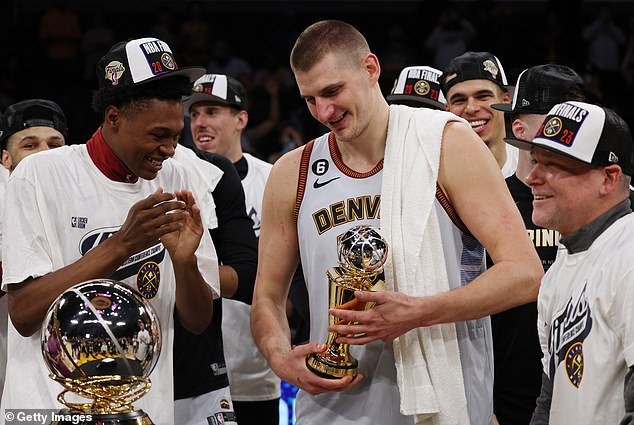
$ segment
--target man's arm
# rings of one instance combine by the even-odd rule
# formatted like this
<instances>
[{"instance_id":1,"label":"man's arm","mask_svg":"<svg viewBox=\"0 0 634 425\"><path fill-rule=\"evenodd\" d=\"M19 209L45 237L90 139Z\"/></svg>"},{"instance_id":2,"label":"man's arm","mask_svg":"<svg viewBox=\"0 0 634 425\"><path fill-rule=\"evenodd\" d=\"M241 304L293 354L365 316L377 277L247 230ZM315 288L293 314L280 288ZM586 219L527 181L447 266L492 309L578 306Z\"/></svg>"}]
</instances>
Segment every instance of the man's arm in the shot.
<instances>
[{"instance_id":1,"label":"man's arm","mask_svg":"<svg viewBox=\"0 0 634 425\"><path fill-rule=\"evenodd\" d=\"M126 258L150 246L163 235L178 229L187 214L182 203L174 202L165 202L173 199L175 195L158 191L132 206L124 223L119 231L72 264L37 278L29 278L20 283L8 285L8 309L13 324L20 334L27 337L38 331L49 307L60 294L77 283L96 278L111 276Z\"/></svg>"},{"instance_id":2,"label":"man's arm","mask_svg":"<svg viewBox=\"0 0 634 425\"><path fill-rule=\"evenodd\" d=\"M360 300L377 302L375 307L366 311L333 310L332 314L347 321L357 321L357 325L337 325L330 328L342 335L354 334L361 336L339 337L340 342L364 344L377 339L389 341L416 327L474 319L479 318L536 300L543 269L539 259L526 232L520 215L509 193L494 157L473 131L462 123L450 122L446 127L443 135L438 182L465 225L487 250L495 264L468 284L459 288L433 296L415 297L396 292L359 293Z\"/></svg>"},{"instance_id":3,"label":"man's arm","mask_svg":"<svg viewBox=\"0 0 634 425\"><path fill-rule=\"evenodd\" d=\"M302 148L290 152L278 160L270 173L264 193L259 244L258 269L251 316L251 326L254 340L276 374L286 381L307 391L314 394L345 389L351 385L352 377L333 380L321 378L309 371L305 364L305 357L310 353L325 350L324 344L311 343L291 348L290 332L285 308L292 276L296 269L298 261L298 240L297 229L294 217L294 209L299 168Z\"/></svg>"}]
</instances>

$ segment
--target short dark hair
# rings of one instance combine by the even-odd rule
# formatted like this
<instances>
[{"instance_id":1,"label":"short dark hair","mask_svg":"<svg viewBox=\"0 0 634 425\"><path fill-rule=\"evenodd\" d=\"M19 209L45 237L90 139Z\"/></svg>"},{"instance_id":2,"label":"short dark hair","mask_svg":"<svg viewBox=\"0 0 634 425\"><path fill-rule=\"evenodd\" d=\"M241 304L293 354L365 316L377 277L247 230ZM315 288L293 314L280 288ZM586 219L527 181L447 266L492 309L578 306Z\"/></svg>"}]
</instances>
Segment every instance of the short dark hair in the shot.
<instances>
[{"instance_id":1,"label":"short dark hair","mask_svg":"<svg viewBox=\"0 0 634 425\"><path fill-rule=\"evenodd\" d=\"M121 87L113 86L109 86L103 87L94 92L92 100L92 107L99 115L103 117L107 107L112 106L132 112L137 112L145 109L151 100L179 100L190 94L191 84L188 77L184 76L173 76L175 77L165 78L138 85Z\"/></svg>"},{"instance_id":2,"label":"short dark hair","mask_svg":"<svg viewBox=\"0 0 634 425\"><path fill-rule=\"evenodd\" d=\"M291 52L290 59L290 64L293 71L297 71L304 72L309 70L320 60L329 53L334 52L347 53L347 57L353 58L360 57L370 53L370 50L366 39L356 28L349 24L338 20L324 20L315 23L306 28L300 35L296 41Z\"/></svg>"}]
</instances>

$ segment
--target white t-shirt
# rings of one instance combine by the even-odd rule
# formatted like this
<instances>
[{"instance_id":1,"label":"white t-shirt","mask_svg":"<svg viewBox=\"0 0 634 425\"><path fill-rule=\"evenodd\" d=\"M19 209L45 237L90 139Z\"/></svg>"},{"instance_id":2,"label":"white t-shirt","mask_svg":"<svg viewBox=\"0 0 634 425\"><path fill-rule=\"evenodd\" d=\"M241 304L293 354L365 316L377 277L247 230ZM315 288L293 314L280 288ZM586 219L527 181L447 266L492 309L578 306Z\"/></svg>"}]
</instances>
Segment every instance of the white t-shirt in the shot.
<instances>
[{"instance_id":1,"label":"white t-shirt","mask_svg":"<svg viewBox=\"0 0 634 425\"><path fill-rule=\"evenodd\" d=\"M224 351L230 385L231 394L233 401L257 401L270 400L280 397L280 380L270 368L267 361L260 352L253 339L250 327L250 318L251 307L244 303L228 299L223 299L223 315L222 328ZM252 220L255 233L259 236L263 192L272 165L248 154L244 154L248 167L247 176L241 181L245 192L245 199L247 213Z\"/></svg>"},{"instance_id":2,"label":"white t-shirt","mask_svg":"<svg viewBox=\"0 0 634 425\"><path fill-rule=\"evenodd\" d=\"M118 230L125 220L131 206L161 187L167 192L190 188L191 184L185 169L174 161L166 160L154 181L140 179L134 184L111 181L95 167L84 144L62 147L25 158L12 174L7 185L6 203L12 207L5 210L4 232L7 243L3 252L3 286L21 282L30 277L39 277L79 260L82 255ZM122 281L139 290L153 305L160 320L162 341L162 350L157 364L150 376L152 387L149 393L134 404L135 408L144 410L156 424L164 425L173 424L173 315L175 300L175 282L173 266L168 253L161 243L156 244L132 256L110 278ZM13 326L9 324L9 351L6 384L1 408L38 408L57 409L61 407L56 398L62 387L51 379L40 350L40 331L28 338L20 336ZM196 253L198 266L204 279L210 286L216 299L220 294L217 258L209 232L205 232ZM158 287L145 284L144 276L150 271L160 275Z\"/></svg>"},{"instance_id":3,"label":"white t-shirt","mask_svg":"<svg viewBox=\"0 0 634 425\"><path fill-rule=\"evenodd\" d=\"M544 356L542 360L544 371L550 378L553 385L550 419L551 424L574 424L579 425L618 424L624 416L624 380L629 368L634 365L634 310L631 305L634 298L634 264L631 253L634 248L634 214L628 214L615 222L596 239L587 251L571 254L560 244L556 259L543 278L538 298L538 331Z\"/></svg>"},{"instance_id":4,"label":"white t-shirt","mask_svg":"<svg viewBox=\"0 0 634 425\"><path fill-rule=\"evenodd\" d=\"M507 143L505 143L506 147L506 159L505 163L502 168L502 174L505 179L515 174L517 168L519 157L519 150L518 148Z\"/></svg>"},{"instance_id":5,"label":"white t-shirt","mask_svg":"<svg viewBox=\"0 0 634 425\"><path fill-rule=\"evenodd\" d=\"M2 399L2 393L4 385L7 355L7 342L8 310L8 298L6 294L0 299L0 403ZM0 166L0 224L2 221L4 206L4 195L9 174L5 167ZM2 250L2 231L0 225L0 257Z\"/></svg>"}]
</instances>

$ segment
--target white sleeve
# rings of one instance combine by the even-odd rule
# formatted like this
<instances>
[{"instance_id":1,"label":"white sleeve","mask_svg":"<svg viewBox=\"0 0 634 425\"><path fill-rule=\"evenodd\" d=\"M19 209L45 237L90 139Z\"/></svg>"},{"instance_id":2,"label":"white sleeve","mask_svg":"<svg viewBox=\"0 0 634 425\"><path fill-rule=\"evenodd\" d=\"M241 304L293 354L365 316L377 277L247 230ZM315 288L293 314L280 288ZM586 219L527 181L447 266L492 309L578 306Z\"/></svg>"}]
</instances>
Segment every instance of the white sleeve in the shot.
<instances>
[{"instance_id":1,"label":"white sleeve","mask_svg":"<svg viewBox=\"0 0 634 425\"><path fill-rule=\"evenodd\" d=\"M549 315L549 309L547 305L549 297L545 296L543 286L542 286L539 291L537 307L538 311L537 323L536 324L538 333L539 341L543 356L542 357L542 365L544 374L550 377L549 372L549 366L550 356L548 352L548 341L551 325L551 318Z\"/></svg>"},{"instance_id":2,"label":"white sleeve","mask_svg":"<svg viewBox=\"0 0 634 425\"><path fill-rule=\"evenodd\" d=\"M30 277L39 277L53 271L53 264L49 245L46 238L46 232L39 208L35 184L23 176L14 175L7 184L4 202L3 238L2 261L3 274L2 279L2 289L6 291L7 285L20 283Z\"/></svg>"},{"instance_id":3,"label":"white sleeve","mask_svg":"<svg viewBox=\"0 0 634 425\"><path fill-rule=\"evenodd\" d=\"M634 366L634 309L632 303L634 299L634 269L630 269L618 279L608 279L605 283L605 287L601 289L601 296L607 297L609 307L607 311L606 320L608 324L616 333L622 344L624 357L628 367ZM606 289L607 293L603 292Z\"/></svg>"}]
</instances>

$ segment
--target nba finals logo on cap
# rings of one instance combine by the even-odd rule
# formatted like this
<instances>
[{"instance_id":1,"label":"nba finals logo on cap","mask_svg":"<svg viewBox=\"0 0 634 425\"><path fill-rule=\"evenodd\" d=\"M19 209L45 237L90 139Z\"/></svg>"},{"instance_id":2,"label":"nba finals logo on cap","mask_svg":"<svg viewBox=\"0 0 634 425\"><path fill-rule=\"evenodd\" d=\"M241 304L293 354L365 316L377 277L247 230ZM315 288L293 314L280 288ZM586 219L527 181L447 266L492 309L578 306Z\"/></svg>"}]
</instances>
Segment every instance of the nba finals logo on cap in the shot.
<instances>
[{"instance_id":1,"label":"nba finals logo on cap","mask_svg":"<svg viewBox=\"0 0 634 425\"><path fill-rule=\"evenodd\" d=\"M496 79L499 72L499 69L495 63L491 60L488 59L483 62L483 67L484 71L489 72L494 79Z\"/></svg>"},{"instance_id":2,"label":"nba finals logo on cap","mask_svg":"<svg viewBox=\"0 0 634 425\"><path fill-rule=\"evenodd\" d=\"M550 114L539 129L536 137L541 137L568 147L572 146L576 136L583 123L588 115L589 111L578 106L567 103L562 103L552 110Z\"/></svg>"},{"instance_id":3,"label":"nba finals logo on cap","mask_svg":"<svg viewBox=\"0 0 634 425\"><path fill-rule=\"evenodd\" d=\"M111 81L112 85L117 85L121 77L125 71L125 68L122 62L116 61L111 61L105 68L105 79Z\"/></svg>"},{"instance_id":4,"label":"nba finals logo on cap","mask_svg":"<svg viewBox=\"0 0 634 425\"><path fill-rule=\"evenodd\" d=\"M171 54L171 50L167 44L160 40L156 39L141 44L140 47L147 61L151 68L151 72L155 75L161 74L173 70L177 67L175 62Z\"/></svg>"}]
</instances>

